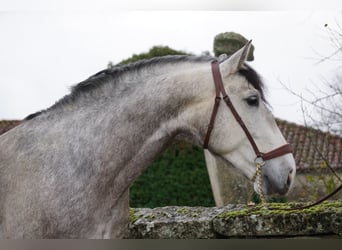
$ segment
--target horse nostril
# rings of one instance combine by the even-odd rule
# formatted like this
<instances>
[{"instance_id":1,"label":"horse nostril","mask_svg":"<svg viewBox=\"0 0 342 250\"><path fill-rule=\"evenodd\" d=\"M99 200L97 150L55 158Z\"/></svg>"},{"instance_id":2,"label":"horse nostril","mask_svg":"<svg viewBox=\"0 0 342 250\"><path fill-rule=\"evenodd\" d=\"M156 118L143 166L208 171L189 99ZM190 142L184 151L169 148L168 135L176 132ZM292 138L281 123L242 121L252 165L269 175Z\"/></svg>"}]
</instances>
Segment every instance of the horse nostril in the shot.
<instances>
[{"instance_id":1,"label":"horse nostril","mask_svg":"<svg viewBox=\"0 0 342 250\"><path fill-rule=\"evenodd\" d=\"M287 187L289 187L290 186L292 181L292 177L293 169L291 169L288 176L287 181Z\"/></svg>"}]
</instances>

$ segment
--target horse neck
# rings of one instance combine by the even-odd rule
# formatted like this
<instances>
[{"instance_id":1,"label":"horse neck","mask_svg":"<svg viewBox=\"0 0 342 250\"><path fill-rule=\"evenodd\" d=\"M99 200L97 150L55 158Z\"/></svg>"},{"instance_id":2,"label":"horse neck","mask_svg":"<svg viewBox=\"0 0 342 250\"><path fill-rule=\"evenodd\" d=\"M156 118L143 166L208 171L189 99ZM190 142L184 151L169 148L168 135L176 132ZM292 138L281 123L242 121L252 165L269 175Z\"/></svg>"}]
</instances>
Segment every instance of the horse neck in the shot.
<instances>
[{"instance_id":1,"label":"horse neck","mask_svg":"<svg viewBox=\"0 0 342 250\"><path fill-rule=\"evenodd\" d=\"M123 189L128 187L134 180L155 158L160 152L164 150L175 137L179 139L187 139L195 143L199 141L198 134L193 125L194 120L192 116L195 112L191 111L192 107L201 100L207 96L204 94L208 88L208 81L204 81L205 75L211 74L203 74L201 69L196 75L193 68L189 65L182 65L175 67L169 74L168 69L164 69L159 76L156 70L151 78L143 73L141 76L134 78L139 80L132 81L123 88L124 95L117 92L115 96L116 102L108 109L108 113L106 117L110 117L108 124L112 126L109 133L106 137L109 138L109 149L113 154L113 158L118 160L116 168L117 177L116 180L121 183L119 186ZM204 67L209 71L209 64ZM134 84L134 88L129 87Z\"/></svg>"},{"instance_id":2,"label":"horse neck","mask_svg":"<svg viewBox=\"0 0 342 250\"><path fill-rule=\"evenodd\" d=\"M206 73L201 69L196 70L194 66L189 64L163 68L160 72L156 69L148 74L142 71L140 74L123 76L121 82L109 83L92 93L80 98L73 103L64 106L54 111L55 115L50 121L49 130L57 130L64 129L68 131L65 135L66 138L56 138L56 140L64 140L78 151L73 154L83 156L82 160L76 161L82 163L83 167L94 170L94 161L98 162L95 171L103 172L106 178L115 177L118 182L116 191L119 196L133 181L172 140L176 136L181 139L188 138L194 141L199 140L197 133L194 128L192 115L197 112L191 112L191 108L204 97L203 93L208 92L208 83L205 79L210 71L209 64L204 66Z\"/></svg>"},{"instance_id":3,"label":"horse neck","mask_svg":"<svg viewBox=\"0 0 342 250\"><path fill-rule=\"evenodd\" d=\"M140 150L146 146L150 149L151 158L162 149L176 136L183 140L182 135L195 141L196 139L192 130L191 118L187 115L193 104L203 98L204 89L208 88L207 83L203 84L203 76L194 73L193 65L182 64L182 65L162 69L161 73L153 72L153 78L143 74L139 77L144 80L135 83L135 88L130 91L126 90L126 94L121 98L120 103L122 109L118 112L114 112L115 120L121 119L121 123L125 126L116 126L116 133L122 134L126 138L133 138L125 143L126 152L132 152L132 150L138 154Z\"/></svg>"}]
</instances>

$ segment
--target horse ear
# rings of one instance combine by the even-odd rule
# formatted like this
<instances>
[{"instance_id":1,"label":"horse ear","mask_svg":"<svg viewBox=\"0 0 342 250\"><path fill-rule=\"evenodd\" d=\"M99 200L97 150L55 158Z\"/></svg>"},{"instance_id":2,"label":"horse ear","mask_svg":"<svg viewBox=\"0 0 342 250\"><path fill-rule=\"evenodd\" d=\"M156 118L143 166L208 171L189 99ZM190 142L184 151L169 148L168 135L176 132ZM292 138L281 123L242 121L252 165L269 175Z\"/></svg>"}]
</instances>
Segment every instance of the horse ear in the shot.
<instances>
[{"instance_id":1,"label":"horse ear","mask_svg":"<svg viewBox=\"0 0 342 250\"><path fill-rule=\"evenodd\" d=\"M240 69L242 68L243 64L246 60L249 53L249 48L250 50L252 40L250 40L246 45L232 55L226 60L222 62L221 62L220 66L221 72L223 75L228 76L228 75L236 72Z\"/></svg>"}]
</instances>

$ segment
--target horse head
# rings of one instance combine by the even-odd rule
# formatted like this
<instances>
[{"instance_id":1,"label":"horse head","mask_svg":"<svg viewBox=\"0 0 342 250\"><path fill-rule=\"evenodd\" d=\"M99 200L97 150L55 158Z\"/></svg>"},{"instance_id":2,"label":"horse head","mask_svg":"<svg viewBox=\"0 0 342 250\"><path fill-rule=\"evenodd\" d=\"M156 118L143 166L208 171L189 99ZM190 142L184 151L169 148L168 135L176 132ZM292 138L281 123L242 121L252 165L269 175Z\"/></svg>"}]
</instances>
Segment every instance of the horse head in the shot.
<instances>
[{"instance_id":1,"label":"horse head","mask_svg":"<svg viewBox=\"0 0 342 250\"><path fill-rule=\"evenodd\" d=\"M282 195L287 193L292 186L296 170L295 161L290 148L280 131L271 112L268 107L263 91L263 84L257 73L249 66L245 62L250 46L250 43L228 58L219 62L216 66L219 73L214 73L213 67L213 75L221 81L222 89L215 79L216 93L216 101L222 97L228 105L221 105L214 110L212 114L209 127L212 127L212 132L209 128L204 143L211 153L229 163L239 170L249 179L254 181L254 189L259 193L272 194L277 193ZM258 164L262 166L260 175L255 178L256 168ZM264 154L260 152L269 152Z\"/></svg>"}]
</instances>

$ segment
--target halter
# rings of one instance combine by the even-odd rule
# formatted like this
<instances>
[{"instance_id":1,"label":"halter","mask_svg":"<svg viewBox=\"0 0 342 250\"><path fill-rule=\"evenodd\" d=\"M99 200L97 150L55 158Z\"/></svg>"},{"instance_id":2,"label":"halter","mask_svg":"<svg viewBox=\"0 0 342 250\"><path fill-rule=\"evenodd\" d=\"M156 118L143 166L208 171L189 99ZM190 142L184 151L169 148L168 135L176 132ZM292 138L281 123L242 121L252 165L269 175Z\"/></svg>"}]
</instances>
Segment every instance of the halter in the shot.
<instances>
[{"instance_id":1,"label":"halter","mask_svg":"<svg viewBox=\"0 0 342 250\"><path fill-rule=\"evenodd\" d=\"M238 123L243 130L253 149L256 155L255 161L256 168L256 172L251 180L258 178L258 191L263 203L266 203L266 200L262 190L261 175L261 169L264 164L266 160L269 160L292 152L292 148L290 144L285 144L277 148L266 153L261 152L258 147L250 133L245 124L236 110L226 92L223 84L218 61L214 60L211 64L216 93L215 102L211 116L206 135L204 141L204 149L207 149L208 147L210 136L213 129L215 120L221 100L223 99L235 118Z\"/></svg>"}]
</instances>

